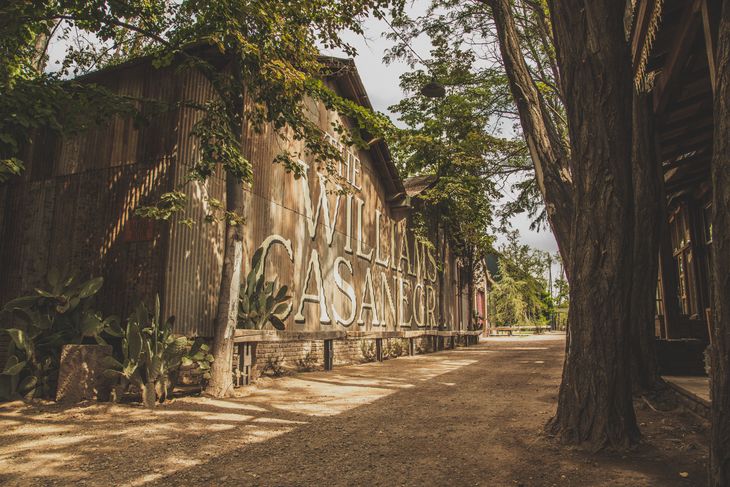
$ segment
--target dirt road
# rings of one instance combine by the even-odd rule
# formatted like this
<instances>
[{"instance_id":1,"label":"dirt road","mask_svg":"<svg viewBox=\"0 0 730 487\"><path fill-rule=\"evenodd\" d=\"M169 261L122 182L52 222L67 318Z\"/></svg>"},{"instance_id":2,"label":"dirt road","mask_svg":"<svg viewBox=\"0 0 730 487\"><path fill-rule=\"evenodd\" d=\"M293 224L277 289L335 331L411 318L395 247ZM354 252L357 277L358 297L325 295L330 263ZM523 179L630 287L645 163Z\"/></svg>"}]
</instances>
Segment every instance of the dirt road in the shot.
<instances>
[{"instance_id":1,"label":"dirt road","mask_svg":"<svg viewBox=\"0 0 730 487\"><path fill-rule=\"evenodd\" d=\"M692 417L676 412L657 412L647 407L638 411L646 442L629 454L592 454L563 447L542 435L542 427L554 411L564 344L562 337L493 339L476 346L437 353L306 374L270 381L249 389L246 396L229 400L182 398L151 412L134 406L93 404L70 408L52 404L0 404L0 485L231 485L396 486L400 485L563 486L676 486L703 485L707 450L704 426Z\"/></svg>"}]
</instances>

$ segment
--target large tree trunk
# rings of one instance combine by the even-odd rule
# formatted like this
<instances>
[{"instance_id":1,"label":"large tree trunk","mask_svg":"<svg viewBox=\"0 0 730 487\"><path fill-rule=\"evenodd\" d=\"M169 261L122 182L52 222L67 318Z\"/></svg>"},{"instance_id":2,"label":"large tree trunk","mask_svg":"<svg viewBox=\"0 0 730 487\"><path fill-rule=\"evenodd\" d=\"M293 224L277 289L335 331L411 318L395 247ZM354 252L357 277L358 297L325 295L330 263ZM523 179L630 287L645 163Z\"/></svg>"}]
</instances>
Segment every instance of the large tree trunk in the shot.
<instances>
[{"instance_id":1,"label":"large tree trunk","mask_svg":"<svg viewBox=\"0 0 730 487\"><path fill-rule=\"evenodd\" d=\"M710 485L717 487L730 485L730 0L723 0L716 56L716 84L714 104L714 140L712 165L713 207L712 264L714 306L713 313L711 393L711 405L712 425L710 455Z\"/></svg>"},{"instance_id":2,"label":"large tree trunk","mask_svg":"<svg viewBox=\"0 0 730 487\"><path fill-rule=\"evenodd\" d=\"M211 378L206 389L206 393L215 397L222 397L229 394L233 386L232 365L233 341L233 333L236 328L242 269L243 247L243 235L242 226L226 223L225 249L216 319L212 352L215 359L211 367ZM242 182L232 174L226 173L226 206L228 210L242 216L244 207L244 199Z\"/></svg>"},{"instance_id":3,"label":"large tree trunk","mask_svg":"<svg viewBox=\"0 0 730 487\"><path fill-rule=\"evenodd\" d=\"M215 323L212 351L214 358L210 373L211 378L206 389L206 394L216 397L221 397L231 394L233 386L232 362L233 348L233 336L237 323L240 292L243 268L243 230L241 221L236 221L226 216L226 232L224 246L224 257ZM243 150L244 136L243 123L244 111L245 85L242 78L241 59L234 54L231 65L232 86L215 85L217 93L225 105L231 132L239 137L239 150ZM244 214L244 203L243 180L227 167L226 172L226 211L241 218Z\"/></svg>"},{"instance_id":4,"label":"large tree trunk","mask_svg":"<svg viewBox=\"0 0 730 487\"><path fill-rule=\"evenodd\" d=\"M539 92L531 75L520 47L518 34L509 0L482 0L490 6L494 19L499 41L500 49L511 92L519 113L522 130L533 162L537 182L544 199L549 222L564 262L570 262L570 235L573 210L573 203L568 154L540 96Z\"/></svg>"},{"instance_id":5,"label":"large tree trunk","mask_svg":"<svg viewBox=\"0 0 730 487\"><path fill-rule=\"evenodd\" d=\"M566 108L571 146L574 196L574 213L571 236L569 268L570 286L570 308L568 322L568 345L556 414L549 424L549 431L570 443L585 444L595 449L610 447L624 448L636 442L639 436L632 400L629 355L633 235L632 145L632 103L633 85L627 44L624 37L623 5L612 0L551 0L550 4L563 91L566 95Z\"/></svg>"},{"instance_id":6,"label":"large tree trunk","mask_svg":"<svg viewBox=\"0 0 730 487\"><path fill-rule=\"evenodd\" d=\"M654 328L659 249L662 230L665 225L663 181L656 149L651 93L647 93L642 90L634 92L633 123L633 172L634 212L635 218L634 229L633 271L630 315L631 319L631 338L630 342L632 383L634 392L653 390L658 382L658 368L655 347L655 335Z\"/></svg>"}]
</instances>

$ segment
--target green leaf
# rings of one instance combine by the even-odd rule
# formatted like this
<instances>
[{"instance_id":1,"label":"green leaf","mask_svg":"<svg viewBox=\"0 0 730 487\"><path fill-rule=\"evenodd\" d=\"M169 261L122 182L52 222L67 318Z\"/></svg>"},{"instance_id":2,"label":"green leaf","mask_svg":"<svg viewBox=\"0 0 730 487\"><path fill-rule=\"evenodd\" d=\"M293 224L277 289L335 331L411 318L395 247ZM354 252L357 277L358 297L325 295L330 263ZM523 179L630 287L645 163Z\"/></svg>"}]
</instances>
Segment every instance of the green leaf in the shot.
<instances>
[{"instance_id":1,"label":"green leaf","mask_svg":"<svg viewBox=\"0 0 730 487\"><path fill-rule=\"evenodd\" d=\"M79 293L79 297L83 299L92 296L98 292L101 288L103 284L103 277L98 277L93 279L92 279L83 284Z\"/></svg>"},{"instance_id":2,"label":"green leaf","mask_svg":"<svg viewBox=\"0 0 730 487\"><path fill-rule=\"evenodd\" d=\"M94 314L88 313L82 317L80 325L80 331L83 336L95 336L102 332L103 326L103 322Z\"/></svg>"},{"instance_id":3,"label":"green leaf","mask_svg":"<svg viewBox=\"0 0 730 487\"><path fill-rule=\"evenodd\" d=\"M124 332L120 325L120 321L119 317L115 316L108 316L103 322L103 331L109 335L115 337L119 337L123 336Z\"/></svg>"},{"instance_id":4,"label":"green leaf","mask_svg":"<svg viewBox=\"0 0 730 487\"><path fill-rule=\"evenodd\" d=\"M139 329L138 325L132 323L128 323L127 330L127 345L129 358L137 360L140 356L142 348L142 338Z\"/></svg>"},{"instance_id":5,"label":"green leaf","mask_svg":"<svg viewBox=\"0 0 730 487\"><path fill-rule=\"evenodd\" d=\"M285 325L282 320L281 320L277 317L272 315L269 319L271 323L276 329L282 331L286 329Z\"/></svg>"},{"instance_id":6,"label":"green leaf","mask_svg":"<svg viewBox=\"0 0 730 487\"><path fill-rule=\"evenodd\" d=\"M0 374L5 375L13 376L18 375L25 367L28 361L19 361L17 357L11 356L9 358L5 368Z\"/></svg>"},{"instance_id":7,"label":"green leaf","mask_svg":"<svg viewBox=\"0 0 730 487\"><path fill-rule=\"evenodd\" d=\"M30 307L36 304L38 297L36 296L22 296L24 297L19 297L10 301L5 305L3 309L10 311L16 309L25 309Z\"/></svg>"},{"instance_id":8,"label":"green leaf","mask_svg":"<svg viewBox=\"0 0 730 487\"><path fill-rule=\"evenodd\" d=\"M35 290L38 295L49 298L56 299L58 298L58 295L54 294L54 293L37 288Z\"/></svg>"},{"instance_id":9,"label":"green leaf","mask_svg":"<svg viewBox=\"0 0 730 487\"><path fill-rule=\"evenodd\" d=\"M23 379L18 385L17 389L20 394L24 396L32 395L37 387L39 380L38 376L32 375L33 376L28 376Z\"/></svg>"},{"instance_id":10,"label":"green leaf","mask_svg":"<svg viewBox=\"0 0 730 487\"><path fill-rule=\"evenodd\" d=\"M26 333L22 330L18 329L6 329L5 331L9 334L12 340L17 348L22 350L27 351L29 346Z\"/></svg>"},{"instance_id":11,"label":"green leaf","mask_svg":"<svg viewBox=\"0 0 730 487\"><path fill-rule=\"evenodd\" d=\"M101 364L107 369L111 369L115 370L120 371L124 368L123 364L118 361L117 359L112 356L106 356L102 359Z\"/></svg>"}]
</instances>

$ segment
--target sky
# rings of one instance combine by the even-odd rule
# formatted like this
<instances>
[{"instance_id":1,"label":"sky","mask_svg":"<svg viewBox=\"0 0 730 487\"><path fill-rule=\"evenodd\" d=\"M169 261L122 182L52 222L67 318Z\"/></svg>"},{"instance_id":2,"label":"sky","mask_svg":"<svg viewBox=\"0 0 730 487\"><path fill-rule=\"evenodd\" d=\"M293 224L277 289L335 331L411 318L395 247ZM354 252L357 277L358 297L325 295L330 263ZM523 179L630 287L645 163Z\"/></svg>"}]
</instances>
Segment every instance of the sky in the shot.
<instances>
[{"instance_id":1,"label":"sky","mask_svg":"<svg viewBox=\"0 0 730 487\"><path fill-rule=\"evenodd\" d=\"M387 114L397 123L392 113L387 109L396 103L405 96L399 86L399 76L409 70L409 66L401 61L387 65L382 60L383 55L393 42L384 38L382 34L390 31L389 26L383 21L371 18L365 21L365 37L352 34L345 35L345 39L358 50L355 62L371 102L376 110ZM511 222L514 228L519 230L522 242L535 248L553 253L557 252L557 245L553 236L549 230L544 230L537 232L530 230L530 220L526 214L521 214L514 217ZM428 59L429 55L430 43L422 37L411 43L411 47L424 59ZM410 15L421 15L425 10L426 1L415 2L410 11ZM497 235L498 243L504 241L504 237Z\"/></svg>"}]
</instances>

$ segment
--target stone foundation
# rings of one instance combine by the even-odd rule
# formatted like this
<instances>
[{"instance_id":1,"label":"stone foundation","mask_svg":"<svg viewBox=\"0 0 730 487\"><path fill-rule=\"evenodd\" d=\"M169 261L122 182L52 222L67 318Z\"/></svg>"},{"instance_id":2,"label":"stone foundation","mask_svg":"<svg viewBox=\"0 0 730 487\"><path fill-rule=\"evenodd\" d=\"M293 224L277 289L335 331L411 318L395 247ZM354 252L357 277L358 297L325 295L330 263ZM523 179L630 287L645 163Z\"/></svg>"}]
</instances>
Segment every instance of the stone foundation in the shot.
<instances>
[{"instance_id":1,"label":"stone foundation","mask_svg":"<svg viewBox=\"0 0 730 487\"><path fill-rule=\"evenodd\" d=\"M275 376L324 369L324 340L293 340L291 341L275 341L252 343L253 351L253 379L263 376ZM333 362L335 367L377 361L376 338L333 340L334 353ZM382 353L385 360L409 355L409 341L413 340L413 354L422 354L450 348L450 337L441 337L440 345L437 337L424 336L415 338L382 338ZM455 346L466 346L466 337L455 337ZM238 349L235 350L233 364L238 363Z\"/></svg>"},{"instance_id":2,"label":"stone foundation","mask_svg":"<svg viewBox=\"0 0 730 487\"><path fill-rule=\"evenodd\" d=\"M86 400L98 399L108 401L109 387L102 377L103 369L102 360L112 353L112 346L90 345L64 345L61 352L58 383L56 397L56 402L76 403Z\"/></svg>"}]
</instances>

